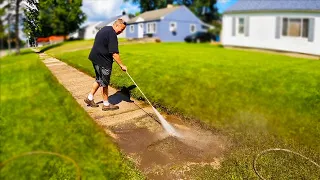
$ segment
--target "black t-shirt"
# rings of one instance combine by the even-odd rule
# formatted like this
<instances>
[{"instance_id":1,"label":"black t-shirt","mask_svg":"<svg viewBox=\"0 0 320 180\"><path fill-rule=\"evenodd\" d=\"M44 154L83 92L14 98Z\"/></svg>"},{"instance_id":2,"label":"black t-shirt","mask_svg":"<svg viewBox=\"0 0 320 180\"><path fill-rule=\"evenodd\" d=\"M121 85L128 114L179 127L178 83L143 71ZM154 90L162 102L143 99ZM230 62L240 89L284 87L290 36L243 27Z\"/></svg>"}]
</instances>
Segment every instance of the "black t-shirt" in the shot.
<instances>
[{"instance_id":1,"label":"black t-shirt","mask_svg":"<svg viewBox=\"0 0 320 180\"><path fill-rule=\"evenodd\" d=\"M113 59L112 54L115 53L119 53L118 46L118 42L117 35L113 28L110 26L105 26L96 34L94 44L89 55L89 59L94 63L106 68L110 68L112 67Z\"/></svg>"}]
</instances>

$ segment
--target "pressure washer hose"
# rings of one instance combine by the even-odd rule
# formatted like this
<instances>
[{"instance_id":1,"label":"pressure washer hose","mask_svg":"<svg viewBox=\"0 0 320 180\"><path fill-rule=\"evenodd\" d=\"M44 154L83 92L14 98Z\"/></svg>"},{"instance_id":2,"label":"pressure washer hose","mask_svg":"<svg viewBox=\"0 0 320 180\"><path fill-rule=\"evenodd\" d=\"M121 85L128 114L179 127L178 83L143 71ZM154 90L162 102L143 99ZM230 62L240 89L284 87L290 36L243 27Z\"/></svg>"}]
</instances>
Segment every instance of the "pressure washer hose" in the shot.
<instances>
[{"instance_id":1,"label":"pressure washer hose","mask_svg":"<svg viewBox=\"0 0 320 180\"><path fill-rule=\"evenodd\" d=\"M318 164L309 158L302 155L296 152L286 149L276 148L271 148L273 149L268 149L261 152L257 155L253 161L253 167L254 171L259 178L263 180L267 180L265 178L260 175L256 168L257 159L264 154L265 154L272 151L283 151L287 152L292 153L301 157L307 160L312 163L319 168L320 168L319 164Z\"/></svg>"}]
</instances>

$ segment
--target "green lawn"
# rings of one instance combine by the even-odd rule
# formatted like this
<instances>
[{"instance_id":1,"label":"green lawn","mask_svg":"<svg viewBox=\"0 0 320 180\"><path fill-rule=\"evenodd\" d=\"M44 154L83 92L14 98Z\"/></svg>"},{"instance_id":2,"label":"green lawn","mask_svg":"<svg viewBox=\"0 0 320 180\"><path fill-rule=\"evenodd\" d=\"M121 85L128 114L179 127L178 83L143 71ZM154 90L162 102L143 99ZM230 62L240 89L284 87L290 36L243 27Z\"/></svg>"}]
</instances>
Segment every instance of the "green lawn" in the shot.
<instances>
[{"instance_id":1,"label":"green lawn","mask_svg":"<svg viewBox=\"0 0 320 180\"><path fill-rule=\"evenodd\" d=\"M219 170L214 170L207 167L201 168L195 176L201 178L219 178L227 179L252 178L256 177L252 169L252 161L255 155L264 149L276 147L290 149L303 154L320 163L320 72L320 61L296 58L279 55L226 49L208 44L163 43L159 44L148 44L126 45L120 46L122 60L128 67L128 71L138 84L146 95L155 105L163 107L166 111L179 114L191 120L195 120L229 137L232 141L232 145ZM265 177L284 179L295 179L295 177L317 179L320 175L320 171L309 163L283 153L266 156L261 165L261 172ZM87 58L91 49L65 53L52 48L49 53L93 76L94 72L90 61ZM132 84L127 76L114 64L111 82L114 87L128 86ZM136 89L133 94L137 97L142 97Z\"/></svg>"},{"instance_id":2,"label":"green lawn","mask_svg":"<svg viewBox=\"0 0 320 180\"><path fill-rule=\"evenodd\" d=\"M26 152L35 151L48 151L58 153L67 156L75 161L81 169L81 179L141 179L143 178L133 165L121 155L118 149L112 142L110 138L106 136L102 128L98 127L85 111L81 108L68 92L63 88L39 59L37 54L30 52L25 52L20 56L8 56L0 60L1 64L0 83L1 81L1 117L0 130L1 134L0 139L0 163ZM9 162L4 166L0 165L0 179L16 180L45 179L75 179L76 175L76 169L74 165L68 161L57 156L39 154L41 155L31 155L15 159Z\"/></svg>"},{"instance_id":3,"label":"green lawn","mask_svg":"<svg viewBox=\"0 0 320 180\"><path fill-rule=\"evenodd\" d=\"M57 44L44 46L40 48L40 50L45 51L51 49L53 50L50 50L54 53L64 53L81 50L90 49L92 48L94 41L94 39L89 39L91 40L79 40L69 41L65 43L59 43ZM125 42L128 40L124 38L119 38L118 41L120 43ZM60 45L64 44L63 45L63 46ZM55 48L53 49L51 48Z\"/></svg>"}]
</instances>

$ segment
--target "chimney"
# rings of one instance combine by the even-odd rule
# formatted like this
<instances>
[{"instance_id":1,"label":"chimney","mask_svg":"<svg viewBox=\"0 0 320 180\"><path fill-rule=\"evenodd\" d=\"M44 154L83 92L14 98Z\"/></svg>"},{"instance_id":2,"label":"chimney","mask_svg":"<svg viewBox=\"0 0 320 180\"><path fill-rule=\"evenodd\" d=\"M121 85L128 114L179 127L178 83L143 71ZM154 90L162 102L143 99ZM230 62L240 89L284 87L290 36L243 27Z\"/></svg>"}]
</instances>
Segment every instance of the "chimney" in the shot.
<instances>
[{"instance_id":1,"label":"chimney","mask_svg":"<svg viewBox=\"0 0 320 180\"><path fill-rule=\"evenodd\" d=\"M172 8L174 6L172 4L168 4L167 7L168 8Z\"/></svg>"}]
</instances>

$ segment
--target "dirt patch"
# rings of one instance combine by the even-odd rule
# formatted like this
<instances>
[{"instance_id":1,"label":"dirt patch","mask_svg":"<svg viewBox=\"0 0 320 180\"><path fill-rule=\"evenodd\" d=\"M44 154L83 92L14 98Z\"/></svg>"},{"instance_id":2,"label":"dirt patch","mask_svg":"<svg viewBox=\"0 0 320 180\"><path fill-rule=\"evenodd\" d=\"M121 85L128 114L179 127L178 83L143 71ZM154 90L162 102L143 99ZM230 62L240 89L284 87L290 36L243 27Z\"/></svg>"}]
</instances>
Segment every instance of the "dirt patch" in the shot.
<instances>
[{"instance_id":1,"label":"dirt patch","mask_svg":"<svg viewBox=\"0 0 320 180\"><path fill-rule=\"evenodd\" d=\"M157 123L152 123L153 119L149 118L129 124L123 124L118 126L112 127L112 132L118 137L115 141L128 157L134 161L142 171L146 174L149 179L181 179L188 178L187 172L191 173L194 167L207 165L213 168L219 168L222 157L228 146L227 142L228 142L227 138L209 131L205 131L199 128L187 126L180 119L175 119L175 123L171 122L181 136L181 138L174 137L167 135ZM149 128L154 125L158 128Z\"/></svg>"}]
</instances>

